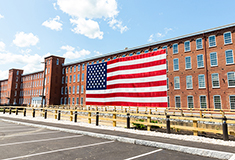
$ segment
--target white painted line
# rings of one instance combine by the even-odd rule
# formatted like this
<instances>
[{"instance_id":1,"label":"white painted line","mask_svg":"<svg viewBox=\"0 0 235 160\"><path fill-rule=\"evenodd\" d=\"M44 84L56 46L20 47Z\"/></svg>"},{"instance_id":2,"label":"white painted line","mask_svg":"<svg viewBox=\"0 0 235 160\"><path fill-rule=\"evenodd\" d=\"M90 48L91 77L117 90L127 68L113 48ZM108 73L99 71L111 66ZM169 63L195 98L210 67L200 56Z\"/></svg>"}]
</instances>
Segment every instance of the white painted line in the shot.
<instances>
[{"instance_id":1,"label":"white painted line","mask_svg":"<svg viewBox=\"0 0 235 160\"><path fill-rule=\"evenodd\" d=\"M0 138L10 137L14 137L25 136L31 135L34 136L35 135L46 134L57 133L61 131L48 131L50 132L45 132L33 133L35 132L29 133L24 133L21 135L19 135L21 133L18 133L18 135L15 135L16 134L4 136L0 136Z\"/></svg>"},{"instance_id":2,"label":"white painted line","mask_svg":"<svg viewBox=\"0 0 235 160\"><path fill-rule=\"evenodd\" d=\"M11 130L1 130L1 132L16 132L28 130L35 130L37 128L27 128L29 129L25 129Z\"/></svg>"},{"instance_id":3,"label":"white painted line","mask_svg":"<svg viewBox=\"0 0 235 160\"><path fill-rule=\"evenodd\" d=\"M12 143L0 144L0 147L5 146L14 145L23 144L30 143L34 143L48 141L56 140L65 139L79 137L84 136L82 135L75 135L73 136L69 136L61 137L46 139L34 140L30 141L16 142Z\"/></svg>"},{"instance_id":4,"label":"white painted line","mask_svg":"<svg viewBox=\"0 0 235 160\"><path fill-rule=\"evenodd\" d=\"M13 125L9 126L11 125L7 125L5 128L5 126L1 126L0 129L13 128L20 128L22 127L27 128L25 126Z\"/></svg>"},{"instance_id":5,"label":"white painted line","mask_svg":"<svg viewBox=\"0 0 235 160\"><path fill-rule=\"evenodd\" d=\"M134 159L148 155L161 151L163 150L161 149L157 149L159 150L156 150L143 154L133 157L125 159L123 160L130 160Z\"/></svg>"},{"instance_id":6,"label":"white painted line","mask_svg":"<svg viewBox=\"0 0 235 160\"><path fill-rule=\"evenodd\" d=\"M55 150L44 152L32 154L21 156L15 157L4 159L1 160L11 160L24 158L36 156L47 154L58 152L66 151L71 150L83 148L95 146L105 144L115 142L113 141L105 141L107 142L103 142L91 144L80 146L73 147L60 149L56 150Z\"/></svg>"}]
</instances>

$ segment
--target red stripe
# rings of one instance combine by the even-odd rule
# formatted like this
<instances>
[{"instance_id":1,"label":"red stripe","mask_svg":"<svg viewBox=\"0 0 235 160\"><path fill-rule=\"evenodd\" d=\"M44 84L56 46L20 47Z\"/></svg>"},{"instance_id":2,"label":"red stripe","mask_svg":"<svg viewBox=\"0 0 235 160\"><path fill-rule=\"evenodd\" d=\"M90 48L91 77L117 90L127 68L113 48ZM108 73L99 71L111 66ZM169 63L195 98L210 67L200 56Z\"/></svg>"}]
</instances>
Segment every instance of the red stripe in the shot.
<instances>
[{"instance_id":1,"label":"red stripe","mask_svg":"<svg viewBox=\"0 0 235 160\"><path fill-rule=\"evenodd\" d=\"M139 78L148 77L162 75L166 75L166 69L162 70L156 71L141 73L131 74L122 75L118 75L109 77L107 77L107 81L109 81L119 79L124 79Z\"/></svg>"},{"instance_id":2,"label":"red stripe","mask_svg":"<svg viewBox=\"0 0 235 160\"><path fill-rule=\"evenodd\" d=\"M166 108L167 106L167 102L161 102L153 103L155 102L147 103L143 103L127 102L86 102L86 105L95 105L108 106L106 105L111 106L126 106L141 107L162 107Z\"/></svg>"},{"instance_id":3,"label":"red stripe","mask_svg":"<svg viewBox=\"0 0 235 160\"><path fill-rule=\"evenodd\" d=\"M107 68L107 73L114 72L114 71L123 70L136 69L148 67L156 66L164 64L166 64L166 59L161 59L163 60L158 60L150 62L143 63L139 64L128 65L124 66L120 66L108 69Z\"/></svg>"},{"instance_id":4,"label":"red stripe","mask_svg":"<svg viewBox=\"0 0 235 160\"><path fill-rule=\"evenodd\" d=\"M146 82L138 83L122 83L110 85L107 86L107 89L120 88L133 88L148 87L161 86L166 85L166 80L161 80L163 81Z\"/></svg>"},{"instance_id":5,"label":"red stripe","mask_svg":"<svg viewBox=\"0 0 235 160\"><path fill-rule=\"evenodd\" d=\"M136 93L117 93L101 94L86 94L86 98L104 98L119 97L142 97L140 98L147 97L166 97L167 95L167 91L162 91L160 92L148 92L144 93L146 92Z\"/></svg>"},{"instance_id":6,"label":"red stripe","mask_svg":"<svg viewBox=\"0 0 235 160\"><path fill-rule=\"evenodd\" d=\"M159 55L164 54L166 54L166 50L164 49L162 50L160 50L147 53L133 56L118 58L107 62L107 65L112 64L118 62L128 61L133 60L145 58Z\"/></svg>"}]
</instances>

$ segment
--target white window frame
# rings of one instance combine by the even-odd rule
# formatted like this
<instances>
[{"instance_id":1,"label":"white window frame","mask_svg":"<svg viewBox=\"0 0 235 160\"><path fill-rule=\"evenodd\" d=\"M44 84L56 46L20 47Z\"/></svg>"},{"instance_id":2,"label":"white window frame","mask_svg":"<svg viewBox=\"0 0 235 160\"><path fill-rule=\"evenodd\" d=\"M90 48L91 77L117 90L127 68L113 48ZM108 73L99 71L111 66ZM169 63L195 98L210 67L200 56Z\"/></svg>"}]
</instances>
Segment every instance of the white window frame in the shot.
<instances>
[{"instance_id":1,"label":"white window frame","mask_svg":"<svg viewBox=\"0 0 235 160\"><path fill-rule=\"evenodd\" d=\"M228 87L235 87L235 84L234 86L230 86L229 84L229 80L230 80L228 75L230 74L228 73L233 73L235 78L235 72L228 72L227 75Z\"/></svg>"},{"instance_id":2,"label":"white window frame","mask_svg":"<svg viewBox=\"0 0 235 160\"><path fill-rule=\"evenodd\" d=\"M211 67L219 66L218 65L218 63L217 52L211 52L210 55L210 62ZM214 54L216 55L216 64L213 65L212 62L212 60L215 60L211 58L213 57L211 55Z\"/></svg>"},{"instance_id":3,"label":"white window frame","mask_svg":"<svg viewBox=\"0 0 235 160\"><path fill-rule=\"evenodd\" d=\"M194 97L192 95L188 95L187 98L187 104L187 108L190 108L189 105L189 99L188 98L191 97L192 97L192 103L193 107L192 108L194 108Z\"/></svg>"},{"instance_id":4,"label":"white window frame","mask_svg":"<svg viewBox=\"0 0 235 160\"><path fill-rule=\"evenodd\" d=\"M223 35L224 39L224 45L228 44L232 44L232 35L230 31L229 32L225 32ZM225 35L225 34L229 33L230 33L230 42L226 42Z\"/></svg>"},{"instance_id":5,"label":"white window frame","mask_svg":"<svg viewBox=\"0 0 235 160\"><path fill-rule=\"evenodd\" d=\"M197 57L197 68L204 68L204 57L203 54L198 54ZM202 56L202 60L203 64L202 66L199 66L199 64L198 57L201 56Z\"/></svg>"},{"instance_id":6,"label":"white window frame","mask_svg":"<svg viewBox=\"0 0 235 160\"><path fill-rule=\"evenodd\" d=\"M202 38L197 38L196 41L196 50L204 49L203 48ZM201 40L201 48L198 48L198 40Z\"/></svg>"},{"instance_id":7,"label":"white window frame","mask_svg":"<svg viewBox=\"0 0 235 160\"><path fill-rule=\"evenodd\" d=\"M231 96L234 96L235 98L235 95L229 95L229 99L230 109L235 109L235 102L233 102L234 104L234 108L232 108L231 103Z\"/></svg>"},{"instance_id":8,"label":"white window frame","mask_svg":"<svg viewBox=\"0 0 235 160\"><path fill-rule=\"evenodd\" d=\"M176 44L173 44L173 54L177 54L178 52L178 43L174 43ZM175 47L176 47L176 48L175 49Z\"/></svg>"},{"instance_id":9,"label":"white window frame","mask_svg":"<svg viewBox=\"0 0 235 160\"><path fill-rule=\"evenodd\" d=\"M174 78L174 89L176 90L180 89L180 78L181 77L177 76L175 77ZM176 78L179 78L179 88L175 88L176 86Z\"/></svg>"},{"instance_id":10,"label":"white window frame","mask_svg":"<svg viewBox=\"0 0 235 160\"><path fill-rule=\"evenodd\" d=\"M199 74L198 77L198 87L201 88L206 88L205 85L205 75L203 74ZM201 80L200 82L200 76L203 76L204 87L201 87L200 84Z\"/></svg>"},{"instance_id":11,"label":"white window frame","mask_svg":"<svg viewBox=\"0 0 235 160\"><path fill-rule=\"evenodd\" d=\"M230 49L225 51L225 55L226 65L234 64L234 61L233 50ZM227 53L228 51L232 51L232 56L231 59L232 57L232 62L228 63L227 60Z\"/></svg>"},{"instance_id":12,"label":"white window frame","mask_svg":"<svg viewBox=\"0 0 235 160\"><path fill-rule=\"evenodd\" d=\"M191 59L191 56L186 56L188 57L185 57L185 69L192 69ZM187 68L187 64L189 63L186 62L186 58L189 58L190 58L190 68Z\"/></svg>"},{"instance_id":13,"label":"white window frame","mask_svg":"<svg viewBox=\"0 0 235 160\"><path fill-rule=\"evenodd\" d=\"M186 76L186 89L193 89L193 80L191 75L187 75L189 76ZM191 82L191 87L188 86L188 80L192 81ZM188 79L189 78L191 79Z\"/></svg>"},{"instance_id":14,"label":"white window frame","mask_svg":"<svg viewBox=\"0 0 235 160\"><path fill-rule=\"evenodd\" d=\"M215 35L212 35L208 37L209 43L209 47L215 47L216 45L216 37ZM215 43L214 41L215 44L213 45L211 45L210 38L213 37L215 38Z\"/></svg>"},{"instance_id":15,"label":"white window frame","mask_svg":"<svg viewBox=\"0 0 235 160\"><path fill-rule=\"evenodd\" d=\"M178 71L179 69L179 59L178 58L174 58L173 61L173 67L174 71ZM176 64L175 66L175 60L177 60L178 64L178 69L175 69Z\"/></svg>"},{"instance_id":16,"label":"white window frame","mask_svg":"<svg viewBox=\"0 0 235 160\"><path fill-rule=\"evenodd\" d=\"M212 73L211 75L212 87L213 88L220 88L219 73ZM213 83L213 79L212 75L214 75L217 74L218 76L218 80L219 86L214 86Z\"/></svg>"},{"instance_id":17,"label":"white window frame","mask_svg":"<svg viewBox=\"0 0 235 160\"><path fill-rule=\"evenodd\" d=\"M175 108L181 108L181 97L180 96L175 96ZM176 103L177 105L176 99L178 97L180 98L180 103L179 101L180 107L177 107Z\"/></svg>"},{"instance_id":18,"label":"white window frame","mask_svg":"<svg viewBox=\"0 0 235 160\"><path fill-rule=\"evenodd\" d=\"M190 42L191 41L185 41L184 44L184 52L188 52L191 51L191 46L190 45L191 45ZM189 43L189 46L188 45L189 49L186 48L186 47L186 43Z\"/></svg>"},{"instance_id":19,"label":"white window frame","mask_svg":"<svg viewBox=\"0 0 235 160\"><path fill-rule=\"evenodd\" d=\"M206 108L202 108L202 104L201 99L202 96L205 97L206 102L205 100L206 106L207 109L207 99L206 95L200 95L199 97L200 107L201 109L205 109ZM203 103L204 103L204 102L203 101Z\"/></svg>"},{"instance_id":20,"label":"white window frame","mask_svg":"<svg viewBox=\"0 0 235 160\"><path fill-rule=\"evenodd\" d=\"M220 108L219 109L222 109L222 103L221 96L219 95L214 95L213 97L214 109L218 109L219 108L215 108L216 104L215 106L215 96L219 96L220 98Z\"/></svg>"}]
</instances>

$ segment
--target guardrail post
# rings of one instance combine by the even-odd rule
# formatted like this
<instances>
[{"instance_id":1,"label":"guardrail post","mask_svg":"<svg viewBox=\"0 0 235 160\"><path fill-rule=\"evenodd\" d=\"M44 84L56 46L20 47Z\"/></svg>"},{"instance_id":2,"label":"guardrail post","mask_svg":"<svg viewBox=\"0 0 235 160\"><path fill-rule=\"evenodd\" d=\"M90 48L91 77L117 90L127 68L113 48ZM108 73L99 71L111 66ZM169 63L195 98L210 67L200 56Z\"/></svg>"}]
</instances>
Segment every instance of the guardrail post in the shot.
<instances>
[{"instance_id":1,"label":"guardrail post","mask_svg":"<svg viewBox=\"0 0 235 160\"><path fill-rule=\"evenodd\" d=\"M147 123L148 123L147 127L147 131L150 131L151 129L151 125L149 124L151 121L151 117L149 115L147 118Z\"/></svg>"},{"instance_id":2,"label":"guardrail post","mask_svg":"<svg viewBox=\"0 0 235 160\"><path fill-rule=\"evenodd\" d=\"M198 128L198 125L197 120L193 120L193 126L194 128ZM198 130L193 130L193 132L194 136L198 136Z\"/></svg>"},{"instance_id":3,"label":"guardrail post","mask_svg":"<svg viewBox=\"0 0 235 160\"><path fill-rule=\"evenodd\" d=\"M70 121L73 121L73 111L70 111Z\"/></svg>"},{"instance_id":4,"label":"guardrail post","mask_svg":"<svg viewBox=\"0 0 235 160\"><path fill-rule=\"evenodd\" d=\"M47 110L45 110L44 119L47 119Z\"/></svg>"},{"instance_id":5,"label":"guardrail post","mask_svg":"<svg viewBox=\"0 0 235 160\"><path fill-rule=\"evenodd\" d=\"M3 113L4 115L5 113L6 108L4 106Z\"/></svg>"},{"instance_id":6,"label":"guardrail post","mask_svg":"<svg viewBox=\"0 0 235 160\"><path fill-rule=\"evenodd\" d=\"M58 120L60 120L61 116L61 111L59 109L58 114Z\"/></svg>"},{"instance_id":7,"label":"guardrail post","mask_svg":"<svg viewBox=\"0 0 235 160\"><path fill-rule=\"evenodd\" d=\"M166 132L168 133L171 133L170 128L170 116L168 115L166 115L166 130L167 128Z\"/></svg>"},{"instance_id":8,"label":"guardrail post","mask_svg":"<svg viewBox=\"0 0 235 160\"><path fill-rule=\"evenodd\" d=\"M99 124L99 112L96 112L96 126L100 125Z\"/></svg>"},{"instance_id":9,"label":"guardrail post","mask_svg":"<svg viewBox=\"0 0 235 160\"><path fill-rule=\"evenodd\" d=\"M228 141L229 137L228 139L228 129L226 121L227 120L226 116L224 116L223 121L223 139L224 141Z\"/></svg>"},{"instance_id":10,"label":"guardrail post","mask_svg":"<svg viewBox=\"0 0 235 160\"><path fill-rule=\"evenodd\" d=\"M10 106L9 113L10 114L11 114L12 108Z\"/></svg>"},{"instance_id":11,"label":"guardrail post","mask_svg":"<svg viewBox=\"0 0 235 160\"><path fill-rule=\"evenodd\" d=\"M200 118L203 118L202 111L201 109L200 112Z\"/></svg>"},{"instance_id":12,"label":"guardrail post","mask_svg":"<svg viewBox=\"0 0 235 160\"><path fill-rule=\"evenodd\" d=\"M77 111L75 111L74 116L74 122L77 122Z\"/></svg>"},{"instance_id":13,"label":"guardrail post","mask_svg":"<svg viewBox=\"0 0 235 160\"><path fill-rule=\"evenodd\" d=\"M26 116L26 107L24 110L24 116Z\"/></svg>"},{"instance_id":14,"label":"guardrail post","mask_svg":"<svg viewBox=\"0 0 235 160\"><path fill-rule=\"evenodd\" d=\"M114 120L115 119L114 121L113 119L113 128L114 127L116 127L116 119L116 114L113 114L113 118Z\"/></svg>"},{"instance_id":15,"label":"guardrail post","mask_svg":"<svg viewBox=\"0 0 235 160\"><path fill-rule=\"evenodd\" d=\"M91 124L91 112L88 112L88 123Z\"/></svg>"},{"instance_id":16,"label":"guardrail post","mask_svg":"<svg viewBox=\"0 0 235 160\"><path fill-rule=\"evenodd\" d=\"M16 115L18 115L18 108L16 108Z\"/></svg>"},{"instance_id":17,"label":"guardrail post","mask_svg":"<svg viewBox=\"0 0 235 160\"><path fill-rule=\"evenodd\" d=\"M130 128L130 113L127 113L127 128Z\"/></svg>"},{"instance_id":18,"label":"guardrail post","mask_svg":"<svg viewBox=\"0 0 235 160\"><path fill-rule=\"evenodd\" d=\"M55 112L54 118L57 119L57 117L58 111L56 109Z\"/></svg>"},{"instance_id":19,"label":"guardrail post","mask_svg":"<svg viewBox=\"0 0 235 160\"><path fill-rule=\"evenodd\" d=\"M35 109L33 109L32 116L35 117Z\"/></svg>"}]
</instances>

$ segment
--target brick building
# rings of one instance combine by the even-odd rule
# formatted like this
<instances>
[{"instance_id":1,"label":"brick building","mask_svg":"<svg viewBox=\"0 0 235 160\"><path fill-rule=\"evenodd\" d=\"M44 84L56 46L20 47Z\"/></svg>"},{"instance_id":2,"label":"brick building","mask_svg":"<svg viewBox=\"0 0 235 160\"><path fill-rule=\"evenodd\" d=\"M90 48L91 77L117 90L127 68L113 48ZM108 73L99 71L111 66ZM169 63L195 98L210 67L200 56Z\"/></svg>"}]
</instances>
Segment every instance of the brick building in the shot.
<instances>
[{"instance_id":1,"label":"brick building","mask_svg":"<svg viewBox=\"0 0 235 160\"><path fill-rule=\"evenodd\" d=\"M122 57L143 54L160 49L167 49L167 64L168 98L168 106L182 108L200 108L223 109L235 109L235 67L233 50L235 50L235 23L198 32L169 39L140 46L126 49L78 61L74 63L64 64L64 57L50 56L45 58L45 69L42 71L24 75L23 70L15 69L9 70L9 76L7 80L0 80L0 104L41 104L43 92L45 93L45 104L85 104L86 82L86 66L89 64L99 63ZM43 88L43 78L45 75L45 82Z\"/></svg>"}]
</instances>

